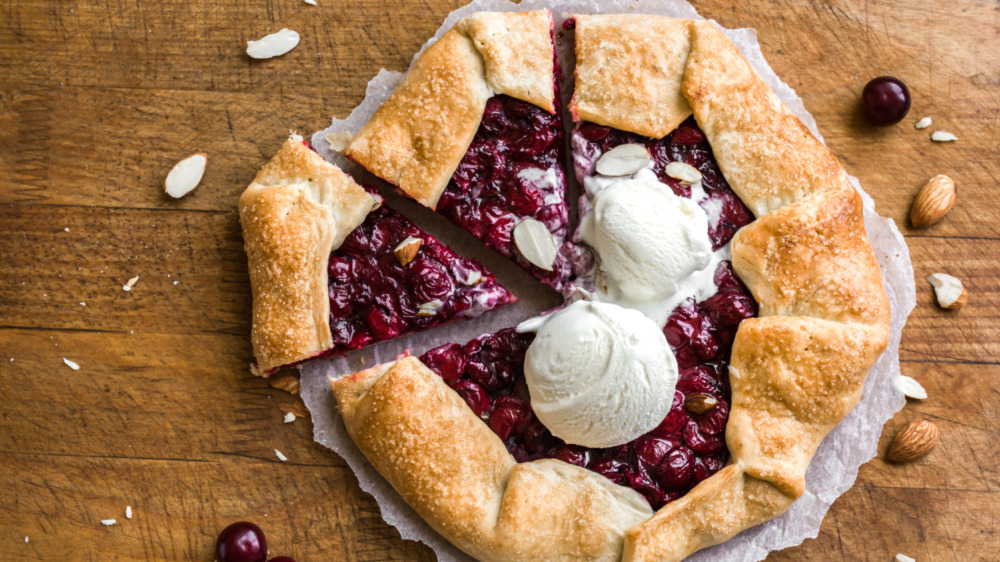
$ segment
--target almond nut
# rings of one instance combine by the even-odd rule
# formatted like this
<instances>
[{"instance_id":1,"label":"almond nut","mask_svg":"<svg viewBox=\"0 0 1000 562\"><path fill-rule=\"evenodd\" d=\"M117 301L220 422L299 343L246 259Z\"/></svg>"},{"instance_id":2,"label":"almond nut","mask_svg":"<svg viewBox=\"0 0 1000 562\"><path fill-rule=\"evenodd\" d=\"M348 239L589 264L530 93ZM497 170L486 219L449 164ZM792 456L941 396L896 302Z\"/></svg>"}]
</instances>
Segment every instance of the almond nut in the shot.
<instances>
[{"instance_id":1,"label":"almond nut","mask_svg":"<svg viewBox=\"0 0 1000 562\"><path fill-rule=\"evenodd\" d=\"M684 406L687 411L696 414L704 414L714 409L718 403L714 397L704 394L694 394L686 398L684 402Z\"/></svg>"},{"instance_id":2,"label":"almond nut","mask_svg":"<svg viewBox=\"0 0 1000 562\"><path fill-rule=\"evenodd\" d=\"M557 248L551 233L542 223L534 219L528 218L518 223L513 231L513 238L517 249L526 260L536 266L546 271L553 271L553 267L557 254Z\"/></svg>"},{"instance_id":3,"label":"almond nut","mask_svg":"<svg viewBox=\"0 0 1000 562\"><path fill-rule=\"evenodd\" d=\"M299 44L300 36L296 31L284 28L279 31L268 35L258 40L247 41L247 47L246 51L248 56L254 59L265 59L280 56L287 53L296 47Z\"/></svg>"},{"instance_id":4,"label":"almond nut","mask_svg":"<svg viewBox=\"0 0 1000 562\"><path fill-rule=\"evenodd\" d=\"M697 168L686 163L678 161L674 161L667 164L664 171L669 176L680 181L691 184L702 180L702 174Z\"/></svg>"},{"instance_id":5,"label":"almond nut","mask_svg":"<svg viewBox=\"0 0 1000 562\"><path fill-rule=\"evenodd\" d=\"M175 164L168 174L164 183L164 189L167 194L175 198L183 197L197 187L203 177L208 157L203 153L198 153L187 157Z\"/></svg>"},{"instance_id":6,"label":"almond nut","mask_svg":"<svg viewBox=\"0 0 1000 562\"><path fill-rule=\"evenodd\" d=\"M393 251L395 257L401 266L406 266L414 260L422 244L423 239L410 236L403 240Z\"/></svg>"},{"instance_id":7,"label":"almond nut","mask_svg":"<svg viewBox=\"0 0 1000 562\"><path fill-rule=\"evenodd\" d=\"M919 419L911 422L896 435L889 448L887 455L887 460L898 463L911 462L924 456L930 452L939 440L939 430L933 422L925 419Z\"/></svg>"},{"instance_id":8,"label":"almond nut","mask_svg":"<svg viewBox=\"0 0 1000 562\"><path fill-rule=\"evenodd\" d=\"M946 309L955 310L962 308L967 302L967 290L959 279L953 276L942 273L935 273L928 276L926 280L934 287L935 293L939 306Z\"/></svg>"},{"instance_id":9,"label":"almond nut","mask_svg":"<svg viewBox=\"0 0 1000 562\"><path fill-rule=\"evenodd\" d=\"M937 222L951 209L955 202L957 193L954 181L946 175L937 175L929 180L918 194L911 208L910 217L911 224L915 228L922 228L932 225Z\"/></svg>"},{"instance_id":10,"label":"almond nut","mask_svg":"<svg viewBox=\"0 0 1000 562\"><path fill-rule=\"evenodd\" d=\"M292 403L279 403L278 405L281 412L285 414L291 413L298 417L309 417L310 413L308 409L300 399Z\"/></svg>"},{"instance_id":11,"label":"almond nut","mask_svg":"<svg viewBox=\"0 0 1000 562\"><path fill-rule=\"evenodd\" d=\"M286 373L270 378L269 383L271 387L288 392L294 395L300 393L300 380L298 376Z\"/></svg>"},{"instance_id":12,"label":"almond nut","mask_svg":"<svg viewBox=\"0 0 1000 562\"><path fill-rule=\"evenodd\" d=\"M603 154L597 161L595 167L597 173L606 176L629 176L648 166L651 160L648 150L642 144L624 144L615 147Z\"/></svg>"}]
</instances>

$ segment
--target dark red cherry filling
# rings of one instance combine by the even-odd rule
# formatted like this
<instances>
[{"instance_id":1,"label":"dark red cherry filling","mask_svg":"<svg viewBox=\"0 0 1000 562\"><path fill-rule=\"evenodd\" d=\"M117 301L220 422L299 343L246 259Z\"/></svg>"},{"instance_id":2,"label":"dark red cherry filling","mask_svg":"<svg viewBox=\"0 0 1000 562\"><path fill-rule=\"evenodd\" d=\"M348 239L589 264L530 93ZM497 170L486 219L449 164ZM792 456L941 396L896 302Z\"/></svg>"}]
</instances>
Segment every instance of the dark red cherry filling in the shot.
<instances>
[{"instance_id":1,"label":"dark red cherry filling","mask_svg":"<svg viewBox=\"0 0 1000 562\"><path fill-rule=\"evenodd\" d=\"M369 214L364 222L347 237L339 248L331 254L328 266L331 328L334 346L323 355L335 355L363 347L373 342L391 339L403 334L432 327L459 317L474 317L517 299L499 284L493 275L476 261L460 257L402 215L384 205ZM415 258L405 266L399 264L393 250L409 236L421 238L423 242ZM421 313L421 306L437 300L442 304L430 315L426 309ZM366 187L369 192L375 193L374 188Z\"/></svg>"},{"instance_id":2,"label":"dark red cherry filling","mask_svg":"<svg viewBox=\"0 0 1000 562\"><path fill-rule=\"evenodd\" d=\"M733 339L740 320L756 316L757 307L745 286L737 279L727 261L718 266L715 277L720 292L701 303L687 302L674 311L663 331L678 360L680 374L670 412L655 429L629 443L609 448L597 449L568 444L551 434L538 420L531 409L523 368L525 353L535 334L518 334L512 328L479 337L464 345L448 344L429 351L419 358L450 385L503 441L518 463L543 458L556 458L594 471L621 485L630 487L641 493L655 510L683 495L695 485L721 469L728 461L724 432L730 408L728 364ZM685 399L703 394L716 400L717 405L705 413L694 413L685 408Z\"/></svg>"},{"instance_id":3,"label":"dark red cherry filling","mask_svg":"<svg viewBox=\"0 0 1000 562\"><path fill-rule=\"evenodd\" d=\"M690 116L673 132L660 140L587 122L579 123L573 134L573 144L578 175L582 184L583 177L590 174L592 165L603 153L618 145L630 143L642 144L647 148L653 162L653 170L660 181L669 186L678 196L691 197L691 187L667 175L665 171L666 165L673 161L680 161L695 167L702 173L702 184L708 197L699 204L709 216L709 236L713 244L713 249L718 249L728 243L739 228L753 221L752 213L733 191L719 169L709 144L694 119Z\"/></svg>"},{"instance_id":4,"label":"dark red cherry filling","mask_svg":"<svg viewBox=\"0 0 1000 562\"><path fill-rule=\"evenodd\" d=\"M488 100L482 121L476 135L439 201L436 210L483 241L488 247L513 260L541 281L557 290L561 289L571 270L567 257L560 252L551 271L546 271L530 263L518 252L512 239L512 230L523 219L532 218L544 224L552 234L557 246L562 246L567 234L566 184L563 169L563 131L559 113L552 114L532 104L504 95L499 95Z\"/></svg>"}]
</instances>

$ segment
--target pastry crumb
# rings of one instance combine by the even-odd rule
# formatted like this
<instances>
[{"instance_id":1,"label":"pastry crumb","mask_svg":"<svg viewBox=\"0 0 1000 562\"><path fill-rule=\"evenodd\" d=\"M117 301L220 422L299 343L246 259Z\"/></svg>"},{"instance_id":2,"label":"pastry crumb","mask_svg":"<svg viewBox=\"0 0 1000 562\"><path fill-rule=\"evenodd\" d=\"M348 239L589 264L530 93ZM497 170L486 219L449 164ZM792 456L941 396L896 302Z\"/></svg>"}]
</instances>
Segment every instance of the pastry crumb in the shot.
<instances>
[{"instance_id":1,"label":"pastry crumb","mask_svg":"<svg viewBox=\"0 0 1000 562\"><path fill-rule=\"evenodd\" d=\"M284 414L284 423L291 423L295 421L296 417L294 413L290 412Z\"/></svg>"},{"instance_id":2,"label":"pastry crumb","mask_svg":"<svg viewBox=\"0 0 1000 562\"><path fill-rule=\"evenodd\" d=\"M63 362L73 370L79 370L80 366L75 362L66 358L63 358Z\"/></svg>"},{"instance_id":3,"label":"pastry crumb","mask_svg":"<svg viewBox=\"0 0 1000 562\"><path fill-rule=\"evenodd\" d=\"M130 505L127 505L125 509L125 517L128 519L132 519L132 509Z\"/></svg>"},{"instance_id":4,"label":"pastry crumb","mask_svg":"<svg viewBox=\"0 0 1000 562\"><path fill-rule=\"evenodd\" d=\"M117 523L116 519L103 519L105 520L101 520L101 524L105 526L112 526L116 524Z\"/></svg>"},{"instance_id":5,"label":"pastry crumb","mask_svg":"<svg viewBox=\"0 0 1000 562\"><path fill-rule=\"evenodd\" d=\"M285 462L288 460L286 456L280 451L278 449L274 449L274 451L277 457L280 461Z\"/></svg>"},{"instance_id":6,"label":"pastry crumb","mask_svg":"<svg viewBox=\"0 0 1000 562\"><path fill-rule=\"evenodd\" d=\"M138 274L137 276L130 278L125 285L122 286L123 290L127 292L130 291L133 286L138 282L139 278Z\"/></svg>"}]
</instances>

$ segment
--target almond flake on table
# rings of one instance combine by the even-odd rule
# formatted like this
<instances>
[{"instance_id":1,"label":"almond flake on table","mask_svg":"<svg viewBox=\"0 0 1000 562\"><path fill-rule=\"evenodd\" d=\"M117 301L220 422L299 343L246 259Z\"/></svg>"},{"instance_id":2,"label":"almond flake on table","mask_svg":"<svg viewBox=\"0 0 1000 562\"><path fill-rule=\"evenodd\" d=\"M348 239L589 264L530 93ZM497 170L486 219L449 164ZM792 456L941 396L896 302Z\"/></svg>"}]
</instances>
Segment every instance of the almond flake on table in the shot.
<instances>
[{"instance_id":1,"label":"almond flake on table","mask_svg":"<svg viewBox=\"0 0 1000 562\"><path fill-rule=\"evenodd\" d=\"M70 231L69 227L65 227L64 230L66 232L70 232Z\"/></svg>"},{"instance_id":2,"label":"almond flake on table","mask_svg":"<svg viewBox=\"0 0 1000 562\"><path fill-rule=\"evenodd\" d=\"M81 368L80 367L77 363L66 358L63 358L63 362L73 370L78 370Z\"/></svg>"},{"instance_id":3,"label":"almond flake on table","mask_svg":"<svg viewBox=\"0 0 1000 562\"><path fill-rule=\"evenodd\" d=\"M949 142L958 140L958 137L953 134L949 132L943 131L934 131L931 136L931 140L935 142Z\"/></svg>"},{"instance_id":4,"label":"almond flake on table","mask_svg":"<svg viewBox=\"0 0 1000 562\"><path fill-rule=\"evenodd\" d=\"M920 383L911 377L900 374L896 381L896 385L903 393L905 397L921 400L927 399L927 393Z\"/></svg>"},{"instance_id":5,"label":"almond flake on table","mask_svg":"<svg viewBox=\"0 0 1000 562\"><path fill-rule=\"evenodd\" d=\"M280 461L285 462L288 460L286 456L280 451L278 449L274 449L274 451L277 457Z\"/></svg>"},{"instance_id":6,"label":"almond flake on table","mask_svg":"<svg viewBox=\"0 0 1000 562\"><path fill-rule=\"evenodd\" d=\"M165 193L176 199L184 197L198 186L203 177L207 162L207 155L203 153L196 153L185 158L176 163L168 174L164 183L164 189Z\"/></svg>"},{"instance_id":7,"label":"almond flake on table","mask_svg":"<svg viewBox=\"0 0 1000 562\"><path fill-rule=\"evenodd\" d=\"M286 28L284 28L279 31L268 35L258 40L247 42L247 53L251 58L258 59L266 59L280 56L287 53L296 47L299 43L300 37L298 33Z\"/></svg>"},{"instance_id":8,"label":"almond flake on table","mask_svg":"<svg viewBox=\"0 0 1000 562\"><path fill-rule=\"evenodd\" d=\"M304 0L305 3L309 5L316 6L317 6L317 4L315 0Z\"/></svg>"},{"instance_id":9,"label":"almond flake on table","mask_svg":"<svg viewBox=\"0 0 1000 562\"><path fill-rule=\"evenodd\" d=\"M29 542L29 537L27 536L24 537L24 542L27 543Z\"/></svg>"},{"instance_id":10,"label":"almond flake on table","mask_svg":"<svg viewBox=\"0 0 1000 562\"><path fill-rule=\"evenodd\" d=\"M130 291L133 286L138 282L139 278L138 274L137 276L133 277L127 281L127 283L123 286L123 290L127 292Z\"/></svg>"},{"instance_id":11,"label":"almond flake on table","mask_svg":"<svg viewBox=\"0 0 1000 562\"><path fill-rule=\"evenodd\" d=\"M127 519L132 519L132 510L131 506L127 505L125 509L125 515Z\"/></svg>"},{"instance_id":12,"label":"almond flake on table","mask_svg":"<svg viewBox=\"0 0 1000 562\"><path fill-rule=\"evenodd\" d=\"M285 424L286 423L291 423L295 421L296 417L294 413L292 412L289 412L285 413L283 419Z\"/></svg>"},{"instance_id":13,"label":"almond flake on table","mask_svg":"<svg viewBox=\"0 0 1000 562\"><path fill-rule=\"evenodd\" d=\"M916 129L923 129L929 127L932 123L931 117L924 117L917 121L914 125Z\"/></svg>"},{"instance_id":14,"label":"almond flake on table","mask_svg":"<svg viewBox=\"0 0 1000 562\"><path fill-rule=\"evenodd\" d=\"M895 562L916 562L914 558L901 554L897 554L895 557Z\"/></svg>"},{"instance_id":15,"label":"almond flake on table","mask_svg":"<svg viewBox=\"0 0 1000 562\"><path fill-rule=\"evenodd\" d=\"M101 520L101 524L105 526L112 526L116 524L117 523L116 519L103 519L105 520Z\"/></svg>"}]
</instances>

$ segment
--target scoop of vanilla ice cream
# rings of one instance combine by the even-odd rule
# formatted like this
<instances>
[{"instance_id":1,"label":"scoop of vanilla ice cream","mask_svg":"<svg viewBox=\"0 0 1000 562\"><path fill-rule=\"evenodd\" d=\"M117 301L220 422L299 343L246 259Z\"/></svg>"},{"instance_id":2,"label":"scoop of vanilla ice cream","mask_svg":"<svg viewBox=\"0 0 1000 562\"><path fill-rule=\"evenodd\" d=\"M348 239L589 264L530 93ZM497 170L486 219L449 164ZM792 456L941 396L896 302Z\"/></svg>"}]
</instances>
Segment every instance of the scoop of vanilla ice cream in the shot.
<instances>
[{"instance_id":1,"label":"scoop of vanilla ice cream","mask_svg":"<svg viewBox=\"0 0 1000 562\"><path fill-rule=\"evenodd\" d=\"M670 410L678 375L677 363L660 328L642 313L610 303L578 301L551 315L527 321L518 327L519 332L538 331L527 351L525 361L525 375L533 411L551 433L569 443L590 447L607 447L626 443L655 428Z\"/></svg>"},{"instance_id":2,"label":"scoop of vanilla ice cream","mask_svg":"<svg viewBox=\"0 0 1000 562\"><path fill-rule=\"evenodd\" d=\"M595 194L593 211L585 217L582 238L598 252L601 270L609 283L615 285L625 299L638 302L659 299L673 294L681 281L696 271L704 269L711 261L712 247L708 234L708 217L695 201L675 195L669 187L646 175L612 183Z\"/></svg>"}]
</instances>

